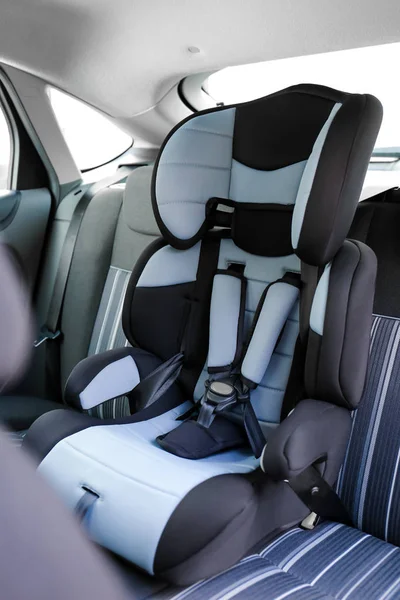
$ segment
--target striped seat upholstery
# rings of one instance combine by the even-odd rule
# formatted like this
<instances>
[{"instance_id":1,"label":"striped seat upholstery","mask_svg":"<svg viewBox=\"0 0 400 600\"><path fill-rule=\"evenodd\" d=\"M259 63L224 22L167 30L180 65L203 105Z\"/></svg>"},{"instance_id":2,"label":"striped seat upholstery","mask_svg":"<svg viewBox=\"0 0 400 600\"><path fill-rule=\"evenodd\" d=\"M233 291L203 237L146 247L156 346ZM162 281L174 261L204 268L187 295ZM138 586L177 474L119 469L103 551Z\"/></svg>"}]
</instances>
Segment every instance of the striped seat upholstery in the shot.
<instances>
[{"instance_id":1,"label":"striped seat upholstery","mask_svg":"<svg viewBox=\"0 0 400 600\"><path fill-rule=\"evenodd\" d=\"M400 320L378 316L373 319L369 374L360 408L355 413L352 434L342 474L339 480L338 491L350 512L354 523L360 529L389 542L400 545L400 479L399 475L400 443L399 429L400 419L400 405L399 401L400 383Z\"/></svg>"},{"instance_id":2,"label":"striped seat upholstery","mask_svg":"<svg viewBox=\"0 0 400 600\"><path fill-rule=\"evenodd\" d=\"M356 529L335 523L323 523L310 532L297 528L284 533L260 552L246 558L237 565L219 576L194 586L175 596L175 600L181 599L193 600L209 598L225 600L232 598L274 600L286 598L305 599L375 600L380 599L400 598L400 549L396 547L400 542L400 479L399 475L400 447L399 425L400 421L400 319L375 316L372 325L369 373L360 408L354 413L352 433L345 462L338 484L339 494L351 513Z\"/></svg>"},{"instance_id":3,"label":"striped seat upholstery","mask_svg":"<svg viewBox=\"0 0 400 600\"><path fill-rule=\"evenodd\" d=\"M175 600L247 598L269 600L292 598L300 600L337 598L341 600L392 598L400 598L400 549L396 547L400 542L400 480L398 476L400 453L400 438L398 434L400 419L400 319L375 316L372 327L369 374L360 408L354 413L352 433L344 466L338 484L338 491L350 512L357 529L334 523L323 523L310 532L297 528L282 535L260 552L246 558L233 568L209 580L196 585L175 596Z\"/></svg>"},{"instance_id":4,"label":"striped seat upholstery","mask_svg":"<svg viewBox=\"0 0 400 600\"><path fill-rule=\"evenodd\" d=\"M310 533L298 528L288 532L281 536L262 551L248 557L229 570L215 577L195 585L174 596L174 600L228 600L232 599L271 600L291 599L304 600L340 599L345 600L371 600L400 598L400 549L381 541L374 537L343 525L332 523L324 523Z\"/></svg>"}]
</instances>

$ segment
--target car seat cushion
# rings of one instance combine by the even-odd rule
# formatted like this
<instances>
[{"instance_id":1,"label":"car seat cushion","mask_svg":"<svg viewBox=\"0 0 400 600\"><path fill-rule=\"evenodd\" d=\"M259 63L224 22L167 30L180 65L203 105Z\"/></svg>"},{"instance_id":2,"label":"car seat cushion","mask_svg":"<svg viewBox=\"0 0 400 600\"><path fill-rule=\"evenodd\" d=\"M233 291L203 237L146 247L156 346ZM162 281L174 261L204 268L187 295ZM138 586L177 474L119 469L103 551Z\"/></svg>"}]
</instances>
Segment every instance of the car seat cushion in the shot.
<instances>
[{"instance_id":1,"label":"car seat cushion","mask_svg":"<svg viewBox=\"0 0 400 600\"><path fill-rule=\"evenodd\" d=\"M198 600L211 597L216 600L225 600L238 597L245 599L260 598L267 600L275 600L279 598L293 597L303 600L321 600L331 598L337 598L349 600L385 598L396 598L400 590L400 580L398 576L400 565L400 549L364 533L341 524L326 522L311 532L296 528L278 536L276 540L246 557L232 568L210 579L198 583L172 597L177 599L183 597L187 600Z\"/></svg>"},{"instance_id":2,"label":"car seat cushion","mask_svg":"<svg viewBox=\"0 0 400 600\"><path fill-rule=\"evenodd\" d=\"M235 450L193 462L166 453L154 440L158 435L180 425L178 418L190 408L190 403L185 403L180 406L155 418L140 422L118 425L104 425L99 420L97 425L72 434L58 442L40 464L39 470L52 484L62 496L68 497L68 504L72 510L87 486L100 496L90 515L90 528L95 538L114 552L129 559L148 571L153 573L153 564L158 542L164 528L173 512L184 497L192 490L204 482L223 474L250 473L258 464L248 448ZM225 489L223 481L220 488Z\"/></svg>"}]
</instances>

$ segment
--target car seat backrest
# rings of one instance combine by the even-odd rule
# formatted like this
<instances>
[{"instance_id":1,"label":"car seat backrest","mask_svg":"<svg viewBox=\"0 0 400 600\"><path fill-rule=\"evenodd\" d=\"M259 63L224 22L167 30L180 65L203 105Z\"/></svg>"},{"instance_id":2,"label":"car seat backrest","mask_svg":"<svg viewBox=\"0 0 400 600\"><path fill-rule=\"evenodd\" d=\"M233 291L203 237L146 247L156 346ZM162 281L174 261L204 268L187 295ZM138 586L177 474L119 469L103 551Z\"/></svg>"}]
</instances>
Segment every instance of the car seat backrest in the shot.
<instances>
[{"instance_id":1,"label":"car seat backrest","mask_svg":"<svg viewBox=\"0 0 400 600\"><path fill-rule=\"evenodd\" d=\"M74 366L83 358L110 348L124 346L126 340L120 325L122 304L126 287L131 271L142 252L159 234L154 218L150 200L151 166L144 166L134 170L127 179L125 189L115 186L102 191L95 195L85 214L77 242L66 292L62 318L62 328L64 332L64 339L61 348L61 373L63 387ZM115 412L115 406L99 408L99 416ZM125 414L124 406L121 406L121 414Z\"/></svg>"},{"instance_id":2,"label":"car seat backrest","mask_svg":"<svg viewBox=\"0 0 400 600\"><path fill-rule=\"evenodd\" d=\"M368 96L349 95L318 86L300 85L247 104L209 111L189 118L174 129L164 143L154 169L152 188L152 201L158 225L168 246L155 246L138 264L129 283L123 315L124 329L130 342L166 360L179 351L184 340L185 361L180 380L188 397L200 398L207 375L204 365L208 348L208 323L212 278L216 269L225 270L232 264L243 266L247 282L246 317L248 331L265 287L280 278L288 271L300 272L300 260L318 269L330 262L340 248L352 219L374 137L380 122L380 110L375 99ZM289 318L266 371L251 398L258 417L266 428L278 422L298 331L298 309L296 305ZM215 262L208 280L204 277L201 286L197 284L207 237L213 236L206 233L215 226L222 228L220 245L206 260ZM226 347L227 339L219 336L219 353L233 351ZM230 310L229 303L221 307L217 319Z\"/></svg>"},{"instance_id":3,"label":"car seat backrest","mask_svg":"<svg viewBox=\"0 0 400 600\"><path fill-rule=\"evenodd\" d=\"M381 119L381 104L371 96L347 94L319 86L301 85L253 102L194 115L174 129L162 148L153 173L152 198L156 219L164 238L153 242L136 263L126 290L122 318L124 331L131 346L84 359L71 374L64 397L70 406L88 410L120 395L128 396L132 414L127 418L105 422L70 410L39 419L29 431L25 440L42 458L40 469L72 507L94 502L88 525L95 540L148 571L180 583L196 580L232 563L270 531L306 518L308 505L297 497L292 479L309 471L325 486L334 484L344 456L351 425L350 411L360 400L368 352L376 262L373 252L363 243L344 240L351 223ZM283 393L290 367L287 346L292 350L298 331L294 303L299 296L310 304L301 310L314 352L307 354L305 369L318 374L305 380L314 397L306 399L271 434L270 427L279 423ZM193 406L205 362L209 377L201 405ZM260 464L266 473L256 481L251 477ZM276 454L278 471L272 471L267 459ZM289 318L289 331L280 332Z\"/></svg>"},{"instance_id":4,"label":"car seat backrest","mask_svg":"<svg viewBox=\"0 0 400 600\"><path fill-rule=\"evenodd\" d=\"M5 244L0 244L0 274L1 278L0 289L0 393L4 393L22 374L28 362L29 350L32 346L33 336L33 331L28 293L25 287L20 266L9 248Z\"/></svg>"}]
</instances>

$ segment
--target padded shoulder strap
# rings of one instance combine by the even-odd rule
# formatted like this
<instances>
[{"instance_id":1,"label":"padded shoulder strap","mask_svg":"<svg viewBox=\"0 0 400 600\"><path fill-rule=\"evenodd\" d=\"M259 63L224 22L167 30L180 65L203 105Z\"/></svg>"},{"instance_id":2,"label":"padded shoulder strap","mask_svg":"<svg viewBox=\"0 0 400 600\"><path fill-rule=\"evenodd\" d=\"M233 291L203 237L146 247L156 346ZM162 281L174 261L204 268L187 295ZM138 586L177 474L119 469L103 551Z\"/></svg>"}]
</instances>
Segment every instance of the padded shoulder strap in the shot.
<instances>
[{"instance_id":1,"label":"padded shoulder strap","mask_svg":"<svg viewBox=\"0 0 400 600\"><path fill-rule=\"evenodd\" d=\"M299 296L300 282L300 274L287 272L283 278L272 283L265 289L257 309L249 343L242 362L241 374L244 381L252 390L260 384L285 324Z\"/></svg>"},{"instance_id":2,"label":"padded shoulder strap","mask_svg":"<svg viewBox=\"0 0 400 600\"><path fill-rule=\"evenodd\" d=\"M208 365L208 373L214 373L230 372L238 363L242 354L244 319L246 295L246 280L244 276L244 265L231 264L227 270L218 270L214 277L210 313L210 331Z\"/></svg>"}]
</instances>

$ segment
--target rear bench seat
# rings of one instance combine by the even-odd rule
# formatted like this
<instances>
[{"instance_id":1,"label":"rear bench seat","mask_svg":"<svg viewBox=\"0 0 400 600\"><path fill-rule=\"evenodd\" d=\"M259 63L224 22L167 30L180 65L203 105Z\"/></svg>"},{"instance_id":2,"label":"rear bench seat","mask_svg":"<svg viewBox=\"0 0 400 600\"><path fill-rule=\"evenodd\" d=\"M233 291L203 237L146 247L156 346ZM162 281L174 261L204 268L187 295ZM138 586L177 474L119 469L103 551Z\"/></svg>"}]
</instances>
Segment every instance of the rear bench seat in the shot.
<instances>
[{"instance_id":1,"label":"rear bench seat","mask_svg":"<svg viewBox=\"0 0 400 600\"><path fill-rule=\"evenodd\" d=\"M121 327L121 311L124 294L132 268L143 251L160 233L153 215L150 198L151 166L136 168L129 176L125 188L117 185L98 192L91 201L84 216L77 240L66 290L61 319L62 340L60 344L60 370L59 395L55 390L51 401L31 396L4 397L0 399L0 419L16 430L25 430L40 414L60 407L61 391L73 367L85 357L111 348L123 346L127 343ZM104 418L124 415L127 409L122 398L99 407L94 414ZM35 396L43 396L45 386L38 385L34 391ZM43 352L44 348L38 348L34 352ZM50 351L55 349L49 342Z\"/></svg>"},{"instance_id":2,"label":"rear bench seat","mask_svg":"<svg viewBox=\"0 0 400 600\"><path fill-rule=\"evenodd\" d=\"M324 522L311 531L293 528L260 547L228 571L178 593L171 591L170 598L192 600L211 598L217 600L261 598L268 600L291 598L298 600L334 599L347 600L371 600L400 598L400 467L400 237L400 198L398 192L393 191L359 205L349 236L369 244L378 256L378 276L372 328L369 372L360 408L354 413L352 434L337 489L352 517L354 528L338 523Z\"/></svg>"}]
</instances>

